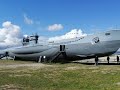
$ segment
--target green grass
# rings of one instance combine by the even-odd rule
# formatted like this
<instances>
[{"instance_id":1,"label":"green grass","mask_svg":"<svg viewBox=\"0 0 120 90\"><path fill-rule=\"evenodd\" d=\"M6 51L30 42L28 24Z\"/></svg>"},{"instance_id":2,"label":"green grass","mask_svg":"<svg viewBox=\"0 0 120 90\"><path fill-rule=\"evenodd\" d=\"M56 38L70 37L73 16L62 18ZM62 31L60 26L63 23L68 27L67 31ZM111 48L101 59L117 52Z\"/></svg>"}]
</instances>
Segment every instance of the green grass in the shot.
<instances>
[{"instance_id":1,"label":"green grass","mask_svg":"<svg viewBox=\"0 0 120 90\"><path fill-rule=\"evenodd\" d=\"M85 65L73 63L70 63L66 64L48 64L41 68L35 68L33 69L28 67L10 68L0 68L0 90L6 88L4 89L9 89L28 90L120 90L120 66L118 65L102 65L95 67L97 66L91 65ZM10 62L10 64L14 63L18 64L18 61L5 61L0 61L0 63L3 62L2 63L4 62L4 65L8 65L8 62ZM21 62L22 64L26 64L26 62Z\"/></svg>"}]
</instances>

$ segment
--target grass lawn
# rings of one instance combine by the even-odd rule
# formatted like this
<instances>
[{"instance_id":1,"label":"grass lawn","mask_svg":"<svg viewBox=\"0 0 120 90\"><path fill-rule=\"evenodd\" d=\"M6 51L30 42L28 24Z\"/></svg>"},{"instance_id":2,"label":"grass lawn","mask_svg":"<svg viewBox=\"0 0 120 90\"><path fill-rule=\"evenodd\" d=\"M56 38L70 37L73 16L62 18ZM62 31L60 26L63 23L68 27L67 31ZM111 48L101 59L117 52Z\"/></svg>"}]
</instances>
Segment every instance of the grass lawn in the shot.
<instances>
[{"instance_id":1,"label":"grass lawn","mask_svg":"<svg viewBox=\"0 0 120 90\"><path fill-rule=\"evenodd\" d=\"M42 65L41 64L30 62L19 61L1 60L0 63L0 90L120 90L120 66L118 65L101 65L97 66L91 65L86 65L74 63L60 64L46 64L41 67L38 67L38 65ZM15 68L11 67L4 67L6 64L6 66L10 64L10 65L27 64L36 64L33 66L20 66Z\"/></svg>"}]
</instances>

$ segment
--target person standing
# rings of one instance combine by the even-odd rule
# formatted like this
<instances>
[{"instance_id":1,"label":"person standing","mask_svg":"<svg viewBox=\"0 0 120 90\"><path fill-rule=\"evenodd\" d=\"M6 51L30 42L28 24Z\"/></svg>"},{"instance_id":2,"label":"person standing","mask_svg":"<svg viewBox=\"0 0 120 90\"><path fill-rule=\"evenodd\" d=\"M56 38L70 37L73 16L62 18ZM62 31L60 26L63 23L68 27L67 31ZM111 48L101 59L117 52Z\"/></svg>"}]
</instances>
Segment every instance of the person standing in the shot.
<instances>
[{"instance_id":1,"label":"person standing","mask_svg":"<svg viewBox=\"0 0 120 90\"><path fill-rule=\"evenodd\" d=\"M119 56L117 56L117 62L119 65Z\"/></svg>"},{"instance_id":2,"label":"person standing","mask_svg":"<svg viewBox=\"0 0 120 90\"><path fill-rule=\"evenodd\" d=\"M98 63L98 56L95 56L95 64L97 67Z\"/></svg>"},{"instance_id":3,"label":"person standing","mask_svg":"<svg viewBox=\"0 0 120 90\"><path fill-rule=\"evenodd\" d=\"M109 63L110 57L108 56L107 55L107 61L109 65Z\"/></svg>"}]
</instances>

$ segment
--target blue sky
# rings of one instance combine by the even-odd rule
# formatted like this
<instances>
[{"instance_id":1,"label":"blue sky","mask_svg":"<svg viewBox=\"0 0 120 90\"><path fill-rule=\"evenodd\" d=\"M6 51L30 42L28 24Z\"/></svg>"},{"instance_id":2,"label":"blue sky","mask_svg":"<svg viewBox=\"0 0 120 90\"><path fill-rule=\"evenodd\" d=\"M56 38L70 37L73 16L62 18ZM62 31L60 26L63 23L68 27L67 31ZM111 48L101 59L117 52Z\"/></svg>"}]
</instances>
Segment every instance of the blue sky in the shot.
<instances>
[{"instance_id":1,"label":"blue sky","mask_svg":"<svg viewBox=\"0 0 120 90\"><path fill-rule=\"evenodd\" d=\"M0 24L1 26L0 27L2 28L2 23L6 21L9 21L16 25L20 26L21 30L23 33L24 34L28 34L37 33L40 35L49 37L54 36L62 35L68 32L73 29L81 29L86 33L91 33L101 31L103 31L114 28L120 28L120 0L0 0ZM48 28L51 25L55 25L53 24L58 24L62 25L62 28L59 30L53 31L49 31ZM27 20L32 22L30 23L25 22L25 17Z\"/></svg>"}]
</instances>

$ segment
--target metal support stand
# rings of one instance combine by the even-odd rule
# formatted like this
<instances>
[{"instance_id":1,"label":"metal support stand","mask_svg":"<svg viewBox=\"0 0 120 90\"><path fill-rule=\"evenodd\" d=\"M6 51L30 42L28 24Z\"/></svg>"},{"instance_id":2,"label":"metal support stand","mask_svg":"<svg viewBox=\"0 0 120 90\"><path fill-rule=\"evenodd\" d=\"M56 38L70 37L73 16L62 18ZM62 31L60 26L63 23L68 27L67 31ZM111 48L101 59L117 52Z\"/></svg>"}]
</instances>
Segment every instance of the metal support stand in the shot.
<instances>
[{"instance_id":1,"label":"metal support stand","mask_svg":"<svg viewBox=\"0 0 120 90\"><path fill-rule=\"evenodd\" d=\"M42 56L40 56L38 62L38 63L42 63Z\"/></svg>"},{"instance_id":2,"label":"metal support stand","mask_svg":"<svg viewBox=\"0 0 120 90\"><path fill-rule=\"evenodd\" d=\"M15 55L13 58L13 62L15 59Z\"/></svg>"}]
</instances>

